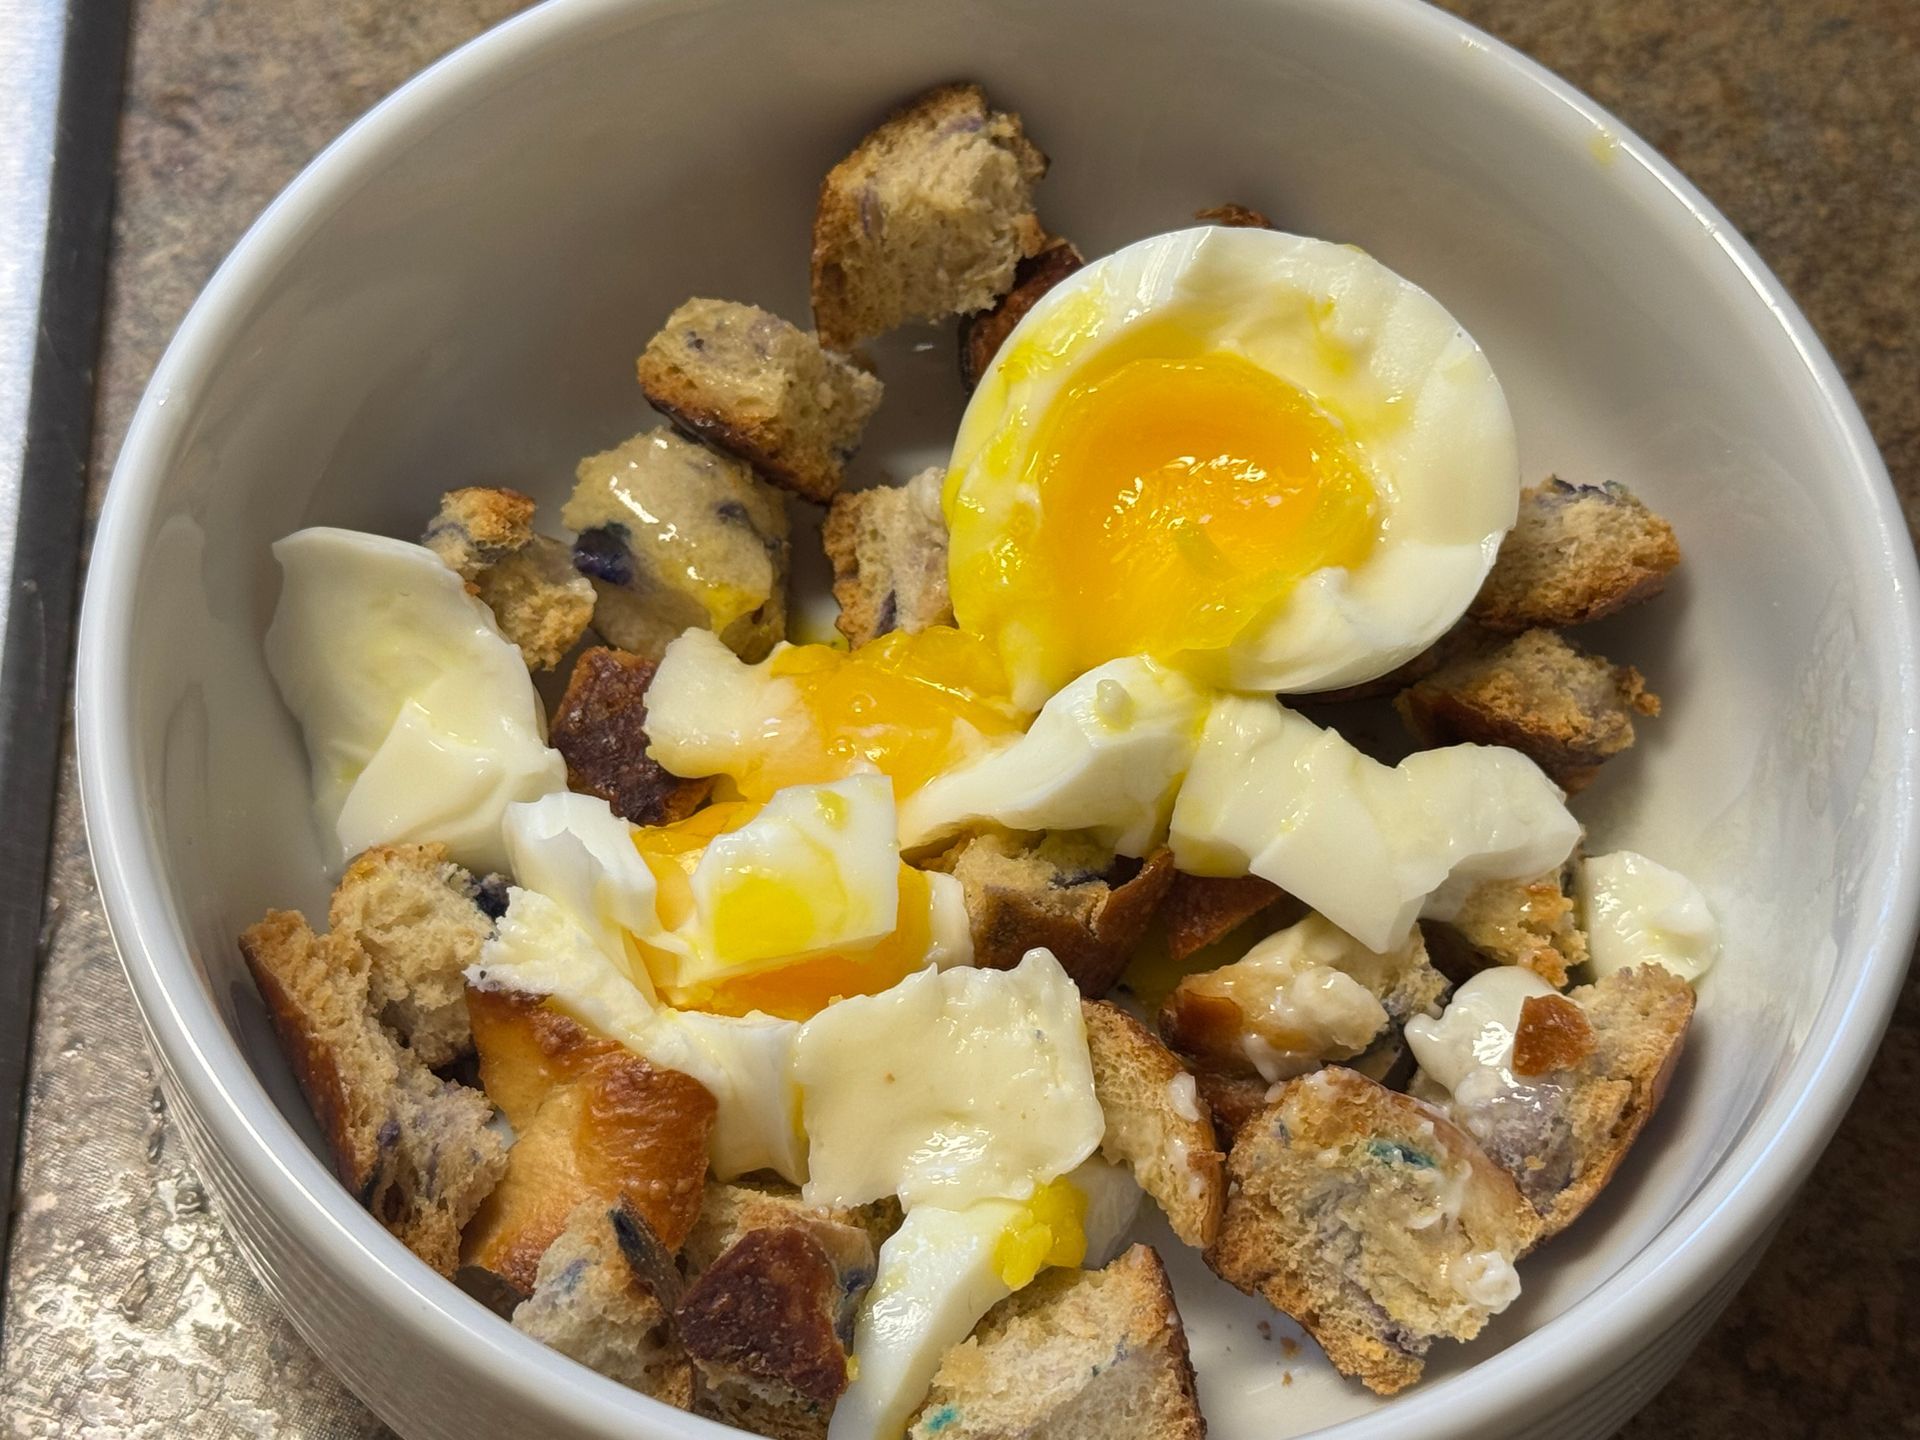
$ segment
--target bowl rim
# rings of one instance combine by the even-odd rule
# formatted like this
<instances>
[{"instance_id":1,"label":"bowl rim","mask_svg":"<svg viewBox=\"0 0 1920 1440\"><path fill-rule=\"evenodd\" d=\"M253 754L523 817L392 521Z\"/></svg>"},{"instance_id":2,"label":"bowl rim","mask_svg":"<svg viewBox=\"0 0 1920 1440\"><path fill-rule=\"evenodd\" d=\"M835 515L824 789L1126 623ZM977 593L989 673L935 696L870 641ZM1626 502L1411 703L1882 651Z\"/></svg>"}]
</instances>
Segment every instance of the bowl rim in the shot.
<instances>
[{"instance_id":1,"label":"bowl rim","mask_svg":"<svg viewBox=\"0 0 1920 1440\"><path fill-rule=\"evenodd\" d=\"M433 1353L495 1370L554 1422L609 1437L641 1426L659 1433L720 1437L737 1432L638 1396L520 1334L433 1273L359 1207L273 1104L199 981L140 792L130 652L140 561L174 452L188 429L191 397L256 299L271 289L284 258L403 141L486 88L501 70L531 64L596 27L691 7L700 0L544 0L450 52L381 101L312 160L252 225L198 297L155 371L126 435L104 502L87 576L75 668L77 759L88 843L106 918L159 1062L218 1154L301 1249L333 1258L346 1287ZM1353 22L1431 65L1467 50L1483 59L1472 81L1543 126L1605 137L1619 166L1658 183L1642 208L1676 234L1704 232L1721 253L1701 263L1752 293L1779 327L1778 365L1796 371L1854 484L1845 536L1856 557L1889 580L1877 651L1893 660L1892 712L1905 719L1883 825L1891 863L1862 882L1857 908L1882 919L1846 991L1830 985L1778 1090L1679 1210L1620 1268L1562 1314L1457 1374L1407 1393L1382 1410L1313 1432L1330 1440L1387 1440L1394 1436L1468 1437L1502 1421L1538 1414L1631 1360L1661 1335L1658 1323L1698 1307L1768 1234L1833 1133L1864 1076L1896 1001L1920 917L1920 817L1912 778L1920 764L1920 573L1889 475L1843 379L1797 306L1749 245L1691 183L1619 119L1531 59L1460 18L1413 0L1343 0ZM1324 8L1324 0L1242 0L1281 7Z\"/></svg>"}]
</instances>

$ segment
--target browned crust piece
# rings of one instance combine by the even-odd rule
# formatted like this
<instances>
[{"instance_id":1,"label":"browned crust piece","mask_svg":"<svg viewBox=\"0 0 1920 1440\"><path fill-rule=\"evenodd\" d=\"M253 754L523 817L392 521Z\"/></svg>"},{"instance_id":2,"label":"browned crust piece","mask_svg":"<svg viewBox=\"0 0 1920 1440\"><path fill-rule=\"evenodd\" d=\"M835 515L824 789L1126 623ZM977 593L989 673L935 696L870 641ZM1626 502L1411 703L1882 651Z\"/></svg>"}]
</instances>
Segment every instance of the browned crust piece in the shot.
<instances>
[{"instance_id":1,"label":"browned crust piece","mask_svg":"<svg viewBox=\"0 0 1920 1440\"><path fill-rule=\"evenodd\" d=\"M644 657L603 646L581 653L549 728L549 741L566 761L570 789L605 799L615 814L638 826L661 826L687 817L704 805L714 785L712 778L684 779L670 774L647 754L646 693L657 667Z\"/></svg>"},{"instance_id":2,"label":"browned crust piece","mask_svg":"<svg viewBox=\"0 0 1920 1440\"><path fill-rule=\"evenodd\" d=\"M1570 794L1590 784L1602 762L1634 744L1633 715L1657 716L1661 705L1638 671L1589 654L1550 630L1531 630L1506 641L1490 651L1456 660L1402 693L1394 704L1411 734L1425 747L1462 743L1506 746L1527 755Z\"/></svg>"},{"instance_id":3,"label":"browned crust piece","mask_svg":"<svg viewBox=\"0 0 1920 1440\"><path fill-rule=\"evenodd\" d=\"M1557 988L1568 985L1569 972L1587 960L1587 941L1577 923L1576 908L1559 872L1524 880L1486 882L1470 892L1450 921L1421 921L1421 928L1435 967L1456 985L1491 965L1517 965L1529 969Z\"/></svg>"},{"instance_id":4,"label":"browned crust piece","mask_svg":"<svg viewBox=\"0 0 1920 1440\"><path fill-rule=\"evenodd\" d=\"M1010 333L1041 298L1063 280L1085 265L1084 257L1070 241L1055 238L1037 254L1022 259L1016 268L1013 286L992 308L963 317L958 330L960 375L966 391L975 388Z\"/></svg>"},{"instance_id":5,"label":"browned crust piece","mask_svg":"<svg viewBox=\"0 0 1920 1440\"><path fill-rule=\"evenodd\" d=\"M867 1236L868 1246L874 1253L898 1227L904 1215L894 1196L857 1207L811 1206L804 1202L797 1187L764 1174L727 1182L709 1180L700 1214L682 1249L682 1263L688 1275L695 1278L722 1253L752 1230L789 1227L797 1224L855 1228Z\"/></svg>"},{"instance_id":6,"label":"browned crust piece","mask_svg":"<svg viewBox=\"0 0 1920 1440\"><path fill-rule=\"evenodd\" d=\"M1272 220L1259 210L1230 202L1196 211L1193 219L1202 223L1234 228L1257 228L1273 230L1278 228Z\"/></svg>"},{"instance_id":7,"label":"browned crust piece","mask_svg":"<svg viewBox=\"0 0 1920 1440\"><path fill-rule=\"evenodd\" d=\"M488 1126L493 1109L478 1091L437 1077L381 1028L368 1005L369 961L360 946L347 938L316 935L296 912L274 911L242 934L238 943L272 1020L274 1029L328 1146L336 1174L356 1199L422 1259L446 1276L455 1271L461 1230L506 1169L505 1146Z\"/></svg>"},{"instance_id":8,"label":"browned crust piece","mask_svg":"<svg viewBox=\"0 0 1920 1440\"><path fill-rule=\"evenodd\" d=\"M533 542L536 502L524 493L502 487L475 487L451 489L443 494L440 508L423 533L422 543L466 581L471 592L482 572Z\"/></svg>"},{"instance_id":9,"label":"browned crust piece","mask_svg":"<svg viewBox=\"0 0 1920 1440\"><path fill-rule=\"evenodd\" d=\"M1512 1063L1516 1076L1533 1077L1581 1063L1595 1051L1594 1029L1579 1005L1562 995L1528 996L1522 1003L1514 1036Z\"/></svg>"},{"instance_id":10,"label":"browned crust piece","mask_svg":"<svg viewBox=\"0 0 1920 1440\"><path fill-rule=\"evenodd\" d=\"M1223 877L1198 876L1175 872L1159 912L1167 937L1169 952L1176 961L1184 961L1207 946L1221 940L1239 926L1289 897L1271 882L1257 876Z\"/></svg>"},{"instance_id":11,"label":"browned crust piece","mask_svg":"<svg viewBox=\"0 0 1920 1440\"><path fill-rule=\"evenodd\" d=\"M1288 1082L1266 1109L1245 1123L1229 1156L1230 1195L1219 1239L1206 1258L1217 1274L1246 1293L1261 1295L1308 1330L1338 1370L1385 1396L1419 1380L1433 1338L1471 1339L1485 1323L1485 1312L1447 1291L1447 1265L1457 1252L1495 1251L1510 1263L1532 1243L1539 1220L1507 1174L1438 1110L1335 1065ZM1378 1209L1390 1195L1412 1195L1416 1208L1446 1207L1450 1191L1457 1206L1452 1221L1410 1229ZM1372 1289L1364 1281L1376 1275L1388 1284Z\"/></svg>"},{"instance_id":12,"label":"browned crust piece","mask_svg":"<svg viewBox=\"0 0 1920 1440\"><path fill-rule=\"evenodd\" d=\"M1209 1116L1200 1105L1196 1083L1176 1057L1141 1023L1115 1006L1101 1001L1082 1001L1096 1093L1106 1122L1101 1152L1108 1161L1124 1164L1163 1211L1176 1235L1188 1245L1203 1249L1216 1238L1225 1198L1224 1161Z\"/></svg>"},{"instance_id":13,"label":"browned crust piece","mask_svg":"<svg viewBox=\"0 0 1920 1440\"><path fill-rule=\"evenodd\" d=\"M700 1083L678 1072L656 1067L611 1040L599 1037L532 994L470 987L468 999L482 1083L516 1131L505 1177L465 1231L461 1262L490 1272L524 1295L532 1289L540 1258L580 1205L592 1201L611 1208L625 1201L637 1211L669 1250L678 1250L701 1209L715 1101Z\"/></svg>"},{"instance_id":14,"label":"browned crust piece","mask_svg":"<svg viewBox=\"0 0 1920 1440\"><path fill-rule=\"evenodd\" d=\"M1197 1089L1213 1117L1216 1133L1223 1143L1223 1150L1230 1151L1242 1127L1266 1108L1271 1087L1257 1076L1227 1075L1205 1070L1195 1070Z\"/></svg>"},{"instance_id":15,"label":"browned crust piece","mask_svg":"<svg viewBox=\"0 0 1920 1440\"><path fill-rule=\"evenodd\" d=\"M1574 484L1555 477L1522 492L1517 523L1503 543L1498 558L1469 611L1470 617L1491 630L1507 632L1582 624L1597 620L1659 593L1682 556L1671 526L1615 481L1596 486Z\"/></svg>"},{"instance_id":16,"label":"browned crust piece","mask_svg":"<svg viewBox=\"0 0 1920 1440\"><path fill-rule=\"evenodd\" d=\"M1087 998L1100 998L1118 982L1171 883L1173 871L1170 851L1156 851L1129 875L1127 860L1112 861L1100 872L1066 870L1050 856L1047 841L1034 848L1004 836L986 834L969 837L939 862L962 882L970 924L976 966L1011 970L1035 947L1048 948Z\"/></svg>"}]
</instances>

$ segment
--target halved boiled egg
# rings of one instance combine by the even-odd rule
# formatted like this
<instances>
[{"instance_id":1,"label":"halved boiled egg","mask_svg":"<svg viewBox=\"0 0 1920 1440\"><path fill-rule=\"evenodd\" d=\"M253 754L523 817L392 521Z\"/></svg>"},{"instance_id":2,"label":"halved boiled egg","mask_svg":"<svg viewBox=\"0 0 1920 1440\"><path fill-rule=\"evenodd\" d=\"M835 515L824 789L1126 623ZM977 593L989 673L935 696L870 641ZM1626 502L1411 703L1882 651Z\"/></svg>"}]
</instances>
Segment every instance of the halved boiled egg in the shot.
<instances>
[{"instance_id":1,"label":"halved boiled egg","mask_svg":"<svg viewBox=\"0 0 1920 1440\"><path fill-rule=\"evenodd\" d=\"M1328 689L1376 677L1425 648L1465 612L1516 517L1519 482L1514 426L1484 352L1436 300L1357 249L1270 230L1203 228L1142 240L1086 267L1048 293L1013 332L976 390L958 432L943 501L951 533L949 579L960 628L992 642L1006 665L1015 701L1032 708L1076 675L1119 656L1142 654L1174 662L1222 688L1288 693Z\"/></svg>"}]
</instances>

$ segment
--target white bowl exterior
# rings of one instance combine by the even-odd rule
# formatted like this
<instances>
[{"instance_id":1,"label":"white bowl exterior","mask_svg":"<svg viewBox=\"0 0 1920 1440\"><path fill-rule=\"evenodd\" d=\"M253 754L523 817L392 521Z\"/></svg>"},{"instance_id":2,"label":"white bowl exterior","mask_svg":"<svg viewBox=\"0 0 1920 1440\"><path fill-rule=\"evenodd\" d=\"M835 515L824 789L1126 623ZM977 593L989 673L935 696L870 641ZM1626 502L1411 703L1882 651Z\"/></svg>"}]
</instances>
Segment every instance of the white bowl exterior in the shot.
<instances>
[{"instance_id":1,"label":"white bowl exterior","mask_svg":"<svg viewBox=\"0 0 1920 1440\"><path fill-rule=\"evenodd\" d=\"M950 75L978 75L1056 157L1042 212L1092 253L1182 223L1196 206L1232 199L1263 206L1297 230L1359 243L1442 299L1491 354L1519 421L1525 473L1625 479L1675 521L1689 561L1670 596L1593 637L1650 672L1669 710L1582 801L1597 849L1631 844L1695 876L1727 925L1726 957L1704 986L1697 1034L1668 1104L1596 1213L1526 1268L1527 1296L1474 1347L1437 1354L1425 1386L1384 1407L1254 1335L1261 1312L1174 1257L1214 1433L1228 1440L1335 1426L1338 1436L1604 1436L1673 1371L1732 1290L1852 1094L1887 1016L1913 935L1914 561L1883 471L1839 379L1790 302L1718 216L1637 140L1542 72L1449 17L1397 0L1225 0L1173 10L1151 0L1082 7L982 0L903 8L886 0L552 0L433 69L360 123L274 205L209 288L162 364L127 440L96 544L77 667L84 800L107 911L176 1102L225 1218L302 1333L403 1434L723 1435L720 1428L650 1404L527 1341L428 1272L335 1186L232 941L267 906L323 904L322 853L304 829L305 764L258 649L278 586L267 545L303 523L411 533L450 483L509 483L556 502L577 459L649 423L631 379L632 354L674 303L694 292L748 299L803 318L807 225L817 178L889 101ZM861 464L868 477L933 461L960 408L947 341L909 337L880 350L891 397Z\"/></svg>"}]
</instances>

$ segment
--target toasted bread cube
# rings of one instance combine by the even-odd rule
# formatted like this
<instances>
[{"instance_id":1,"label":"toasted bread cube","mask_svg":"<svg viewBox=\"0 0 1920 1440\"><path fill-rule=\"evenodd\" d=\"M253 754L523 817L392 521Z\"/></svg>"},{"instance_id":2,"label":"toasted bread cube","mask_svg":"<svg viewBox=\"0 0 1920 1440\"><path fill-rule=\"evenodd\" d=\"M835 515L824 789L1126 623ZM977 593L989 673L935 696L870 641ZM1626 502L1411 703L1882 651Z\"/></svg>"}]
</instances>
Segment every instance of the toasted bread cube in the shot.
<instances>
[{"instance_id":1,"label":"toasted bread cube","mask_svg":"<svg viewBox=\"0 0 1920 1440\"><path fill-rule=\"evenodd\" d=\"M549 741L566 761L569 789L605 799L614 813L638 826L659 826L683 819L704 805L712 789L712 778L686 779L671 775L647 754L646 693L657 667L646 658L602 646L581 653L549 726Z\"/></svg>"},{"instance_id":2,"label":"toasted bread cube","mask_svg":"<svg viewBox=\"0 0 1920 1440\"><path fill-rule=\"evenodd\" d=\"M1047 947L1088 998L1100 998L1118 981L1172 880L1171 854L1160 851L1136 865L1076 835L1050 835L1033 842L996 832L970 835L937 862L962 882L977 966L1004 969L1016 967L1032 947Z\"/></svg>"},{"instance_id":3,"label":"toasted bread cube","mask_svg":"<svg viewBox=\"0 0 1920 1440\"><path fill-rule=\"evenodd\" d=\"M865 1232L874 1254L901 1222L903 1212L893 1196L858 1207L812 1206L804 1203L796 1186L764 1176L727 1182L709 1181L698 1218L683 1245L682 1258L688 1275L696 1278L712 1261L750 1231L813 1221L855 1227Z\"/></svg>"},{"instance_id":4,"label":"toasted bread cube","mask_svg":"<svg viewBox=\"0 0 1920 1440\"><path fill-rule=\"evenodd\" d=\"M1289 1081L1269 1107L1242 1126L1229 1157L1230 1193L1220 1237L1207 1259L1218 1275L1247 1293L1260 1295L1308 1329L1337 1368L1379 1394L1392 1394L1417 1381L1434 1338L1470 1339L1519 1293L1513 1261L1531 1246L1539 1229L1537 1215L1505 1172L1438 1110L1337 1066Z\"/></svg>"},{"instance_id":5,"label":"toasted bread cube","mask_svg":"<svg viewBox=\"0 0 1920 1440\"><path fill-rule=\"evenodd\" d=\"M700 1210L715 1101L702 1085L680 1072L659 1068L553 1009L537 996L506 990L470 988L468 997L482 1084L516 1131L504 1178L468 1227L462 1243L461 1262L491 1273L522 1294L531 1292L542 1255L581 1204L632 1205L670 1252L679 1249Z\"/></svg>"},{"instance_id":6,"label":"toasted bread cube","mask_svg":"<svg viewBox=\"0 0 1920 1440\"><path fill-rule=\"evenodd\" d=\"M1541 1216L1541 1241L1569 1226L1608 1183L1664 1095L1683 1048L1694 1008L1694 992L1687 982L1655 963L1614 972L1565 996L1532 997L1525 1004L1516 1030L1512 1070L1517 1084L1466 1104L1451 1101L1447 1111L1510 1175Z\"/></svg>"},{"instance_id":7,"label":"toasted bread cube","mask_svg":"<svg viewBox=\"0 0 1920 1440\"><path fill-rule=\"evenodd\" d=\"M277 1035L328 1145L337 1175L357 1200L422 1259L446 1276L455 1270L462 1228L506 1172L505 1145L489 1126L494 1109L479 1091L435 1077L417 1055L396 1043L372 1014L369 997L371 967L366 951L350 937L315 934L298 913L276 910L241 935L239 946L272 1019Z\"/></svg>"},{"instance_id":8,"label":"toasted bread cube","mask_svg":"<svg viewBox=\"0 0 1920 1440\"><path fill-rule=\"evenodd\" d=\"M636 1213L592 1199L577 1208L542 1257L535 1272L532 1293L512 1311L513 1327L617 1382L682 1410L693 1408L694 1376L691 1362L677 1336L670 1311L677 1295L659 1294L635 1270L624 1254L616 1224L645 1226Z\"/></svg>"},{"instance_id":9,"label":"toasted bread cube","mask_svg":"<svg viewBox=\"0 0 1920 1440\"><path fill-rule=\"evenodd\" d=\"M1420 922L1436 967L1456 984L1492 965L1517 965L1529 969L1557 988L1566 987L1570 971L1587 961L1587 941L1578 924L1575 906L1560 873L1549 873L1532 879L1487 881L1470 890L1446 921L1431 919Z\"/></svg>"},{"instance_id":10,"label":"toasted bread cube","mask_svg":"<svg viewBox=\"0 0 1920 1440\"><path fill-rule=\"evenodd\" d=\"M1609 615L1658 593L1682 557L1670 525L1615 481L1592 487L1552 478L1522 492L1518 521L1501 546L1496 563L1469 611L1470 617L1487 628L1505 632L1583 624Z\"/></svg>"},{"instance_id":11,"label":"toasted bread cube","mask_svg":"<svg viewBox=\"0 0 1920 1440\"><path fill-rule=\"evenodd\" d=\"M437 1069L472 1050L463 972L477 961L494 919L481 905L482 882L448 858L446 846L437 844L381 845L364 852L348 865L330 901L329 924L334 936L356 942L367 956L369 1003L376 1017L400 1038L427 1067Z\"/></svg>"},{"instance_id":12,"label":"toasted bread cube","mask_svg":"<svg viewBox=\"0 0 1920 1440\"><path fill-rule=\"evenodd\" d=\"M1223 1152L1230 1150L1241 1128L1266 1108L1271 1087L1256 1075L1227 1075L1198 1068L1194 1073L1199 1094L1212 1118Z\"/></svg>"},{"instance_id":13,"label":"toasted bread cube","mask_svg":"<svg viewBox=\"0 0 1920 1440\"><path fill-rule=\"evenodd\" d=\"M1445 978L1431 965L1419 930L1393 952L1375 953L1315 913L1258 943L1240 961L1182 979L1163 1005L1158 1023L1169 1044L1203 1069L1226 1075L1256 1076L1268 1084L1302 1074L1328 1061L1350 1061L1364 1054L1413 1015L1434 1011L1448 988Z\"/></svg>"},{"instance_id":14,"label":"toasted bread cube","mask_svg":"<svg viewBox=\"0 0 1920 1440\"><path fill-rule=\"evenodd\" d=\"M589 580L575 571L566 545L533 532L535 502L520 492L499 488L471 487L447 492L422 539L493 612L503 634L519 648L530 669L552 669L579 640L593 618L595 595Z\"/></svg>"},{"instance_id":15,"label":"toasted bread cube","mask_svg":"<svg viewBox=\"0 0 1920 1440\"><path fill-rule=\"evenodd\" d=\"M749 463L764 480L821 505L831 499L844 481L844 466L857 449L866 424L881 401L882 382L841 356L828 352L810 335L769 312L745 304L694 298L674 311L637 361L638 381L649 402L686 431Z\"/></svg>"},{"instance_id":16,"label":"toasted bread cube","mask_svg":"<svg viewBox=\"0 0 1920 1440\"><path fill-rule=\"evenodd\" d=\"M755 1433L787 1440L824 1435L833 1405L850 1381L849 1355L856 1312L875 1275L875 1251L868 1233L861 1227L801 1214L746 1230L703 1268L675 1310L679 1331L703 1378L701 1413Z\"/></svg>"},{"instance_id":17,"label":"toasted bread cube","mask_svg":"<svg viewBox=\"0 0 1920 1440\"><path fill-rule=\"evenodd\" d=\"M841 351L914 319L934 319L984 310L1013 285L1017 262L1042 247L1045 235L1033 213L1032 188L1046 171L1046 157L1025 138L1018 116L991 110L979 85L956 82L928 91L889 117L828 173L822 185L813 228L811 305L821 342Z\"/></svg>"},{"instance_id":18,"label":"toasted bread cube","mask_svg":"<svg viewBox=\"0 0 1920 1440\"><path fill-rule=\"evenodd\" d=\"M988 1312L970 1337L945 1355L926 1401L909 1425L910 1440L1112 1440L1202 1440L1207 1430L1200 1414L1185 1332L1163 1265L1151 1248L1137 1244L1099 1271L1053 1269Z\"/></svg>"},{"instance_id":19,"label":"toasted bread cube","mask_svg":"<svg viewBox=\"0 0 1920 1440\"><path fill-rule=\"evenodd\" d=\"M746 660L759 660L784 635L790 546L787 514L780 496L741 461L707 448L664 427L640 434L612 450L582 460L575 489L562 513L563 523L577 532L572 563L592 580L596 593L595 628L612 645L657 661L671 640L688 628L709 628Z\"/></svg>"},{"instance_id":20,"label":"toasted bread cube","mask_svg":"<svg viewBox=\"0 0 1920 1440\"><path fill-rule=\"evenodd\" d=\"M1053 239L1041 251L1018 262L1012 288L989 308L963 318L959 330L960 373L964 387L970 391L975 388L1008 336L1040 299L1059 283L1085 265L1084 258L1075 246L1065 240Z\"/></svg>"},{"instance_id":21,"label":"toasted bread cube","mask_svg":"<svg viewBox=\"0 0 1920 1440\"><path fill-rule=\"evenodd\" d=\"M1106 1123L1101 1152L1108 1161L1125 1165L1166 1215L1175 1234L1187 1244L1204 1249L1216 1236L1225 1195L1224 1164L1208 1114L1201 1108L1195 1080L1156 1037L1130 1015L1103 1001L1082 1001L1096 1092Z\"/></svg>"},{"instance_id":22,"label":"toasted bread cube","mask_svg":"<svg viewBox=\"0 0 1920 1440\"><path fill-rule=\"evenodd\" d=\"M1169 951L1174 960L1183 962L1202 949L1229 936L1237 927L1289 899L1279 887L1259 876L1203 877L1176 871L1159 913L1166 933Z\"/></svg>"},{"instance_id":23,"label":"toasted bread cube","mask_svg":"<svg viewBox=\"0 0 1920 1440\"><path fill-rule=\"evenodd\" d=\"M886 486L836 495L825 519L821 537L834 573L833 592L841 610L835 626L856 647L896 629L911 633L954 622L947 578L948 533L940 502L945 470L934 466L915 475L903 486Z\"/></svg>"},{"instance_id":24,"label":"toasted bread cube","mask_svg":"<svg viewBox=\"0 0 1920 1440\"><path fill-rule=\"evenodd\" d=\"M1572 794L1589 784L1603 761L1634 744L1633 716L1657 716L1661 704L1634 667L1617 667L1547 630L1530 630L1488 651L1456 660L1405 690L1394 703L1411 734L1424 746L1467 743L1509 746L1532 758L1560 786Z\"/></svg>"},{"instance_id":25,"label":"toasted bread cube","mask_svg":"<svg viewBox=\"0 0 1920 1440\"><path fill-rule=\"evenodd\" d=\"M1196 211L1193 218L1198 222L1232 228L1258 228L1271 230L1278 228L1263 212L1240 204L1230 202Z\"/></svg>"}]
</instances>

